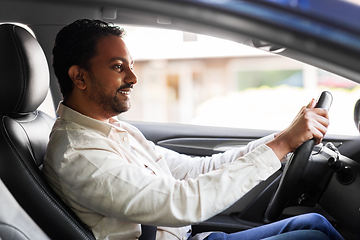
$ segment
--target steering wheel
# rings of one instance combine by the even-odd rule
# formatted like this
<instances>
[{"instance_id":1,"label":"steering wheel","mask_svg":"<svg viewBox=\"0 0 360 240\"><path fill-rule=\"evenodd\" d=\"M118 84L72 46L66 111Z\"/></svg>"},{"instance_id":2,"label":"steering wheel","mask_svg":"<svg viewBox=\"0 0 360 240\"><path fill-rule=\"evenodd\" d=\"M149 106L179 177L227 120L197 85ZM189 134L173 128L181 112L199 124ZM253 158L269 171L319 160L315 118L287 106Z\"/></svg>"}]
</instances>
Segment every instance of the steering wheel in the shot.
<instances>
[{"instance_id":1,"label":"steering wheel","mask_svg":"<svg viewBox=\"0 0 360 240\"><path fill-rule=\"evenodd\" d=\"M312 139L305 142L299 147L296 149L287 162L282 174L279 185L275 193L269 203L264 216L265 220L270 222L275 221L279 218L282 212L286 206L295 188L299 182L302 175L308 162L310 155L315 145L315 139ZM318 108L329 109L332 102L332 96L330 92L324 91L320 96L315 107Z\"/></svg>"}]
</instances>

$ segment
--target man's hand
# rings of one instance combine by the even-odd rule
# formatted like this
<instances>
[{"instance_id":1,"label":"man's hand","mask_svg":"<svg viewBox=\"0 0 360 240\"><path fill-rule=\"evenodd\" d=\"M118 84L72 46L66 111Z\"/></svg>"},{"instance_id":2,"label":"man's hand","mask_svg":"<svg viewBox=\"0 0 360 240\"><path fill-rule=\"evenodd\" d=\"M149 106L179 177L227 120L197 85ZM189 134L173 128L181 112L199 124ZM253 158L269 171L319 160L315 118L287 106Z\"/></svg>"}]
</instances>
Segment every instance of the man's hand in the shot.
<instances>
[{"instance_id":1,"label":"man's hand","mask_svg":"<svg viewBox=\"0 0 360 240\"><path fill-rule=\"evenodd\" d=\"M320 143L326 133L329 123L329 119L327 110L319 108L314 108L316 104L316 100L312 99L308 106L302 108L288 128L287 128L275 136L274 140L273 140L266 144L272 149L279 159L281 159L287 154L295 150L303 143L313 138L316 140L316 144Z\"/></svg>"}]
</instances>

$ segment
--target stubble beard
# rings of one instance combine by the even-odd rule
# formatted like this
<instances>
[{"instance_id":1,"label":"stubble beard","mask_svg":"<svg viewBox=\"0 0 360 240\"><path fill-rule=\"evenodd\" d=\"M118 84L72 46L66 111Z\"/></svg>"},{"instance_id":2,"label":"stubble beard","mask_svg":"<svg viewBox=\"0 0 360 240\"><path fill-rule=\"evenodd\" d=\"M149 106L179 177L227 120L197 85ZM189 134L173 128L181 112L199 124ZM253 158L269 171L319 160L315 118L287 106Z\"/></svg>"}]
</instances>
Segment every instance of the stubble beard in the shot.
<instances>
[{"instance_id":1,"label":"stubble beard","mask_svg":"<svg viewBox=\"0 0 360 240\"><path fill-rule=\"evenodd\" d=\"M110 95L107 95L103 92L99 94L97 98L95 99L97 104L106 112L114 116L125 112L129 110L131 106L130 100L127 96L127 100L123 100L119 99L124 97L122 96L118 97L117 94L122 95L118 90L112 98Z\"/></svg>"},{"instance_id":2,"label":"stubble beard","mask_svg":"<svg viewBox=\"0 0 360 240\"><path fill-rule=\"evenodd\" d=\"M114 95L106 94L103 89L100 85L97 80L93 78L92 81L93 84L92 99L96 105L103 109L104 111L110 115L115 116L125 112L129 110L131 106L130 100L129 96L124 95L120 92L122 89L131 88L133 87L132 84L124 84L120 87L116 91ZM127 98L123 100L122 101L123 98Z\"/></svg>"}]
</instances>

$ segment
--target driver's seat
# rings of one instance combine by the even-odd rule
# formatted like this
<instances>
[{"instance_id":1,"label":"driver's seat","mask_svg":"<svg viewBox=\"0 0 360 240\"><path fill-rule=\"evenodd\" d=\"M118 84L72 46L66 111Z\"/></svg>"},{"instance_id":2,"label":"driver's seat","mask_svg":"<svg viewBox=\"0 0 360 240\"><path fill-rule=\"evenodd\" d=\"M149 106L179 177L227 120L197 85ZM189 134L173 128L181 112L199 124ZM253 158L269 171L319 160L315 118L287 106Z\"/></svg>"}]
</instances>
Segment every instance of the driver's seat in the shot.
<instances>
[{"instance_id":1,"label":"driver's seat","mask_svg":"<svg viewBox=\"0 0 360 240\"><path fill-rule=\"evenodd\" d=\"M43 161L49 136L54 120L46 114L37 109L45 98L49 87L49 73L46 58L38 42L28 31L21 27L11 24L1 24L0 29L0 177L13 196L21 206L45 233L53 240L96 240L91 232L73 213L52 190L46 182L41 171Z\"/></svg>"},{"instance_id":2,"label":"driver's seat","mask_svg":"<svg viewBox=\"0 0 360 240\"><path fill-rule=\"evenodd\" d=\"M54 192L47 183L41 171L49 136L54 120L43 112L37 110L46 97L49 87L49 74L48 65L44 53L36 39L24 28L11 24L1 24L0 29L0 178L21 206L45 233L53 240L96 240L92 233ZM142 234L139 240L155 240L156 227L142 225Z\"/></svg>"}]
</instances>

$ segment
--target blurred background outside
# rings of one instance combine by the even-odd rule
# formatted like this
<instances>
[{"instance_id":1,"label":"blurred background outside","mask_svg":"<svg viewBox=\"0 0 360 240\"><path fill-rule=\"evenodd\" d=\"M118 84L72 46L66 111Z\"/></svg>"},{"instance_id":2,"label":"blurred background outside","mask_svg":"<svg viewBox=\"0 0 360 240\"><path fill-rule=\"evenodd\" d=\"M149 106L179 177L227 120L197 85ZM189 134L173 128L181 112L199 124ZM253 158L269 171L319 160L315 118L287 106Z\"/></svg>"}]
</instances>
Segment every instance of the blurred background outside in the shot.
<instances>
[{"instance_id":1,"label":"blurred background outside","mask_svg":"<svg viewBox=\"0 0 360 240\"><path fill-rule=\"evenodd\" d=\"M302 63L229 41L211 37L178 31L149 28L123 26L127 33L125 40L135 61L134 70L139 80L135 86L131 96L132 108L126 113L120 115L120 119L125 120L170 123L179 123L256 129L281 130L289 125L301 107L307 104L313 98L317 98L321 91L328 90L333 94L334 100L329 113L331 123L328 133L347 135L359 135L353 120L353 110L356 102L360 97L360 85L335 75Z\"/></svg>"}]
</instances>

